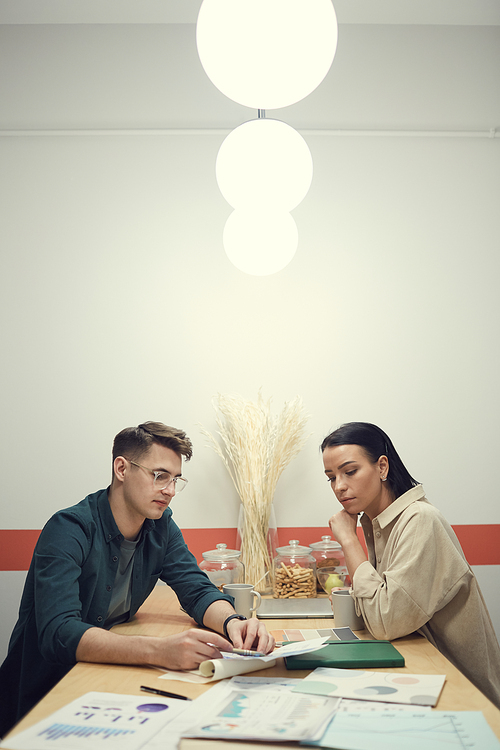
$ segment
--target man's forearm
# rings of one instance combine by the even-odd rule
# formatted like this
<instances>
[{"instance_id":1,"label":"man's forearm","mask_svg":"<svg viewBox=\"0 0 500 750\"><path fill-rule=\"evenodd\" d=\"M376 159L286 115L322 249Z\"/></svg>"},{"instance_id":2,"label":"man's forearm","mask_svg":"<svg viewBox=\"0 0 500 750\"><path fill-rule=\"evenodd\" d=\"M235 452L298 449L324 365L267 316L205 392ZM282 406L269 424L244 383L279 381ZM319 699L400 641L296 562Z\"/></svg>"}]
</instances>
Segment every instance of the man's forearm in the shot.
<instances>
[{"instance_id":1,"label":"man's forearm","mask_svg":"<svg viewBox=\"0 0 500 750\"><path fill-rule=\"evenodd\" d=\"M158 651L159 643L158 639L146 636L129 636L121 635L96 627L86 630L79 642L76 652L76 660L97 663L136 664L158 665Z\"/></svg>"},{"instance_id":2,"label":"man's forearm","mask_svg":"<svg viewBox=\"0 0 500 750\"><path fill-rule=\"evenodd\" d=\"M197 668L202 661L220 657L220 650L227 650L228 641L216 633L210 633L202 629L190 629L173 635L162 637L122 635L97 628L90 628L83 634L76 651L77 661L97 663L136 664L154 666L177 670Z\"/></svg>"},{"instance_id":3,"label":"man's forearm","mask_svg":"<svg viewBox=\"0 0 500 750\"><path fill-rule=\"evenodd\" d=\"M228 601L224 600L217 600L210 605L205 612L203 619L203 625L208 628L217 632L223 634L223 626L226 619L231 615L236 613L234 609Z\"/></svg>"}]
</instances>

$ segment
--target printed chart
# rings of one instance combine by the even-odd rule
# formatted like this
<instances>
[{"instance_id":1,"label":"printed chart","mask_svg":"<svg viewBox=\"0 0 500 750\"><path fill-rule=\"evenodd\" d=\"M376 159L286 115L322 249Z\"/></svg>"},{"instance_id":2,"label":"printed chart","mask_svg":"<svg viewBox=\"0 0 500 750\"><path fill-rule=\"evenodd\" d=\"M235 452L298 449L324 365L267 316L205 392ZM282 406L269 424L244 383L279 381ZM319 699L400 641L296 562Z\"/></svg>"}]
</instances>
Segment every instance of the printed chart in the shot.
<instances>
[{"instance_id":1,"label":"printed chart","mask_svg":"<svg viewBox=\"0 0 500 750\"><path fill-rule=\"evenodd\" d=\"M363 700L381 701L391 703L404 703L416 705L435 706L437 702L445 680L445 675L416 675L404 673L389 673L329 668L321 668L316 669L303 680L294 690L295 692Z\"/></svg>"},{"instance_id":2,"label":"printed chart","mask_svg":"<svg viewBox=\"0 0 500 750\"><path fill-rule=\"evenodd\" d=\"M157 697L150 699L136 696L94 692L90 692L70 703L50 716L0 745L11 750L71 750L103 744L109 750L138 750L166 724L185 709L185 701Z\"/></svg>"},{"instance_id":3,"label":"printed chart","mask_svg":"<svg viewBox=\"0 0 500 750\"><path fill-rule=\"evenodd\" d=\"M480 712L402 712L371 714L356 712L339 713L334 717L322 739L316 744L322 747L333 748L341 747L345 750L414 750L451 750L500 750L500 743Z\"/></svg>"}]
</instances>

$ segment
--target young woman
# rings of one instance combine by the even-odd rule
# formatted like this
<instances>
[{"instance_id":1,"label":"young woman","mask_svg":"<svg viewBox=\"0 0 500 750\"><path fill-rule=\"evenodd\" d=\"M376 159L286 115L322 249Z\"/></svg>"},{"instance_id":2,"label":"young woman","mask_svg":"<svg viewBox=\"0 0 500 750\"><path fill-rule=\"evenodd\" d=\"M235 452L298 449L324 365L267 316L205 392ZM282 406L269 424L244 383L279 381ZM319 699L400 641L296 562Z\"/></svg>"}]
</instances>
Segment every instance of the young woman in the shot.
<instances>
[{"instance_id":1,"label":"young woman","mask_svg":"<svg viewBox=\"0 0 500 750\"><path fill-rule=\"evenodd\" d=\"M426 500L423 487L409 474L388 436L374 424L354 422L343 425L325 438L321 446L326 476L343 509L331 517L329 522L334 537L342 546L352 583L351 594L368 630L375 638L392 640L418 630L500 709L500 648L478 584L451 527L439 511ZM355 531L359 513L368 551L368 559Z\"/></svg>"}]
</instances>

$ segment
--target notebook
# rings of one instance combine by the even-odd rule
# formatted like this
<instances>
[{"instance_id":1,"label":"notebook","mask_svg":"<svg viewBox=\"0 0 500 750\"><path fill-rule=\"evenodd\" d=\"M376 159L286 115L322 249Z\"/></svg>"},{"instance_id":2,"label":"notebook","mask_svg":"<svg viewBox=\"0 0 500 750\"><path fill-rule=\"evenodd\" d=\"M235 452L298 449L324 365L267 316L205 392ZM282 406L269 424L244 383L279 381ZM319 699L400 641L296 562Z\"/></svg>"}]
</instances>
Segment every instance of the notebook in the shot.
<instances>
[{"instance_id":1,"label":"notebook","mask_svg":"<svg viewBox=\"0 0 500 750\"><path fill-rule=\"evenodd\" d=\"M270 618L289 618L293 619L300 618L333 618L333 614L331 604L328 598L325 597L321 598L293 598L285 599L263 598L260 606L256 611L257 617L261 619Z\"/></svg>"},{"instance_id":2,"label":"notebook","mask_svg":"<svg viewBox=\"0 0 500 750\"><path fill-rule=\"evenodd\" d=\"M315 669L319 667L360 669L382 667L402 667L406 664L404 658L389 641L365 640L347 641L329 642L316 651L289 657L285 657L286 668L290 670L295 669Z\"/></svg>"}]
</instances>

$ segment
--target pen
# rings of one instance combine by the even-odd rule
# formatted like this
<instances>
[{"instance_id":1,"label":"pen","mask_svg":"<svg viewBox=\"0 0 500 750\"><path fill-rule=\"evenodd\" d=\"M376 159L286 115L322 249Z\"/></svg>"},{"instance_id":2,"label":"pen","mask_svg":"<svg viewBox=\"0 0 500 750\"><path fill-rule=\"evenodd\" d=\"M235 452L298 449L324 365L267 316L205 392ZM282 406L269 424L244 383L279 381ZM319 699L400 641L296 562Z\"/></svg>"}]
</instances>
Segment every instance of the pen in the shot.
<instances>
[{"instance_id":1,"label":"pen","mask_svg":"<svg viewBox=\"0 0 500 750\"><path fill-rule=\"evenodd\" d=\"M173 698L190 701L191 699L185 696L178 694L165 691L155 688L140 685L140 689L143 691L163 696Z\"/></svg>"},{"instance_id":2,"label":"pen","mask_svg":"<svg viewBox=\"0 0 500 750\"><path fill-rule=\"evenodd\" d=\"M233 648L232 654L233 653L248 656L261 657L266 656L266 654L256 651L249 649Z\"/></svg>"},{"instance_id":3,"label":"pen","mask_svg":"<svg viewBox=\"0 0 500 750\"><path fill-rule=\"evenodd\" d=\"M264 653L249 649L242 649L233 647L232 653L240 655L250 656L257 657L263 657L267 655ZM215 644L207 642L207 645L212 647L217 650L219 650Z\"/></svg>"}]
</instances>

